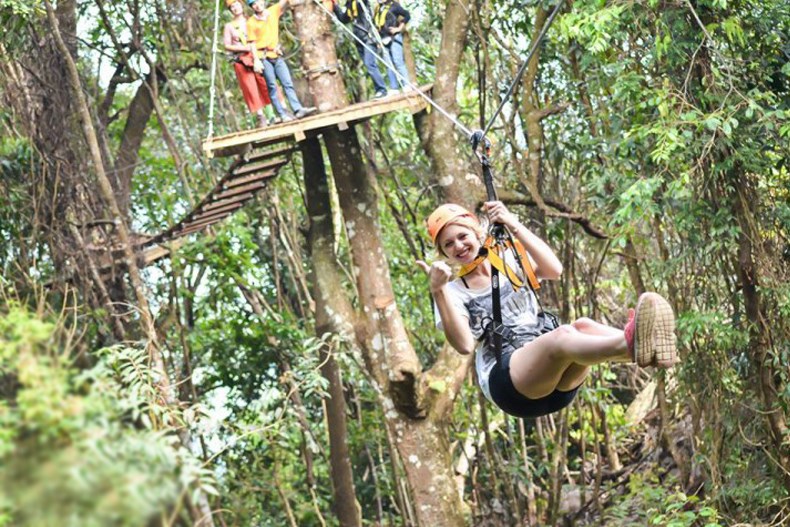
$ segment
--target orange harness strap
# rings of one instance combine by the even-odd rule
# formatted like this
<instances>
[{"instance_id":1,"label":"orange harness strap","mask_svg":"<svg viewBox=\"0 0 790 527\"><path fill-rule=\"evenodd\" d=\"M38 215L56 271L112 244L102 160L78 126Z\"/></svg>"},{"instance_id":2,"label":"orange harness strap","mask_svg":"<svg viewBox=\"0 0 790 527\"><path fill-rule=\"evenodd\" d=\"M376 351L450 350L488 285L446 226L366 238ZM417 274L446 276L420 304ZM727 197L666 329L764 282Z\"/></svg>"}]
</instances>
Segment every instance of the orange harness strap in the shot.
<instances>
[{"instance_id":1,"label":"orange harness strap","mask_svg":"<svg viewBox=\"0 0 790 527\"><path fill-rule=\"evenodd\" d=\"M504 259L504 253L506 249L514 249L518 255L524 275L528 278L531 287L535 292L541 287L532 267L523 245L520 241L516 240L512 243L508 240L500 244L496 243L493 236L488 236L483 245L484 251L470 263L463 266L459 273L459 277L465 276L472 272L479 264L488 259L492 266L509 279L515 291L525 284L510 266L505 263Z\"/></svg>"}]
</instances>

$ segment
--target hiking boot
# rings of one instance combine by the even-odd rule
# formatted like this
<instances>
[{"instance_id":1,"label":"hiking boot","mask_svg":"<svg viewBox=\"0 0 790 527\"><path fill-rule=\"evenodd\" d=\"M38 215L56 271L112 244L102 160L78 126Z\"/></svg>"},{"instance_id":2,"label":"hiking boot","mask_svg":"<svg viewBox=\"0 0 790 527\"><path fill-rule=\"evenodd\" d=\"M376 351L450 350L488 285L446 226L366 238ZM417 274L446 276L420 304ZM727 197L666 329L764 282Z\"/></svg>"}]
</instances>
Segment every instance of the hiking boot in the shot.
<instances>
[{"instance_id":1,"label":"hiking boot","mask_svg":"<svg viewBox=\"0 0 790 527\"><path fill-rule=\"evenodd\" d=\"M672 308L666 300L656 293L647 292L641 295L635 310L629 311L629 320L624 329L626 341L633 360L641 367L652 366L668 368L678 362L676 349L675 320Z\"/></svg>"},{"instance_id":2,"label":"hiking boot","mask_svg":"<svg viewBox=\"0 0 790 527\"><path fill-rule=\"evenodd\" d=\"M316 112L318 108L314 107L303 107L296 111L295 115L297 119L300 119L310 115Z\"/></svg>"}]
</instances>

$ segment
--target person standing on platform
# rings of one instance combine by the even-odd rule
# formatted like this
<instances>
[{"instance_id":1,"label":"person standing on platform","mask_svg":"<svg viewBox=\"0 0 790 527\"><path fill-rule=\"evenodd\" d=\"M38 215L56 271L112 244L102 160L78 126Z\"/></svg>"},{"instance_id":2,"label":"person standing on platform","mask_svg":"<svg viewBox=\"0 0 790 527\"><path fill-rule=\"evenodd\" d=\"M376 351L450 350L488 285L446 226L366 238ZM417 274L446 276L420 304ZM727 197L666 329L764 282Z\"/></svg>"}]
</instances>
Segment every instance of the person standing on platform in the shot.
<instances>
[{"instance_id":1,"label":"person standing on platform","mask_svg":"<svg viewBox=\"0 0 790 527\"><path fill-rule=\"evenodd\" d=\"M403 42L403 33L405 26L410 21L410 13L395 0L384 0L377 5L374 16L374 21L379 32L384 49L389 56L391 63L399 75L392 71L392 67L388 69L390 88L395 91L402 87L404 91L409 90L409 75L405 64Z\"/></svg>"},{"instance_id":2,"label":"person standing on platform","mask_svg":"<svg viewBox=\"0 0 790 527\"><path fill-rule=\"evenodd\" d=\"M271 103L266 82L262 75L255 72L254 67L253 45L247 40L247 20L244 14L244 8L241 0L226 0L226 6L233 16L233 20L224 26L223 37L224 48L233 54L234 69L244 99L250 112L256 115L261 128L275 121L275 115Z\"/></svg>"},{"instance_id":3,"label":"person standing on platform","mask_svg":"<svg viewBox=\"0 0 790 527\"><path fill-rule=\"evenodd\" d=\"M287 99L296 118L301 118L316 112L316 107L304 107L299 100L294 87L289 69L282 56L282 52L279 42L279 20L283 11L288 5L288 0L282 0L267 8L264 0L247 0L254 13L247 21L248 40L254 42L256 64L255 68L263 73L267 85L270 98L275 109L284 122L292 119L277 95L276 81L279 80Z\"/></svg>"},{"instance_id":4,"label":"person standing on platform","mask_svg":"<svg viewBox=\"0 0 790 527\"><path fill-rule=\"evenodd\" d=\"M374 51L379 47L372 23L372 11L367 0L346 0L345 7L341 8L337 1L333 0L333 10L336 17L343 23L353 22L352 30L355 37L360 40L354 42L369 76L373 82L375 93L373 98L378 99L387 96L387 90L384 79L378 67L377 60L374 55Z\"/></svg>"}]
</instances>

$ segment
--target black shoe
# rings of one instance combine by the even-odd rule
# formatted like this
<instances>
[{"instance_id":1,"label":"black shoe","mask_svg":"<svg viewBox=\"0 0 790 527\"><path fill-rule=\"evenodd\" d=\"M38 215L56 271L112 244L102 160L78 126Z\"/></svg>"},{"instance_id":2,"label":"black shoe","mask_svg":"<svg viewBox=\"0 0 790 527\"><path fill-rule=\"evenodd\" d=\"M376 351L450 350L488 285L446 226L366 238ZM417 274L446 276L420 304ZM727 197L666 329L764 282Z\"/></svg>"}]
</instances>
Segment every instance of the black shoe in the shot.
<instances>
[{"instance_id":1,"label":"black shoe","mask_svg":"<svg viewBox=\"0 0 790 527\"><path fill-rule=\"evenodd\" d=\"M316 107L301 107L295 114L296 118L299 119L310 115L318 111Z\"/></svg>"}]
</instances>

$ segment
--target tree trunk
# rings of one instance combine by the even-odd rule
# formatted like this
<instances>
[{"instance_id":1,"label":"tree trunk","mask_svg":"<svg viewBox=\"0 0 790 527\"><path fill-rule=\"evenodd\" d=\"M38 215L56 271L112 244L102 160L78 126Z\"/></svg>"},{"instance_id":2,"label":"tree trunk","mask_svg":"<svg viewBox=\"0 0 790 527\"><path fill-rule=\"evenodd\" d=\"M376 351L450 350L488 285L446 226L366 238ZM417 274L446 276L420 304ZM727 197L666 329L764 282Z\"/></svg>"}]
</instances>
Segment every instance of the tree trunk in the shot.
<instances>
[{"instance_id":1,"label":"tree trunk","mask_svg":"<svg viewBox=\"0 0 790 527\"><path fill-rule=\"evenodd\" d=\"M317 139L309 139L302 142L301 149L303 155L306 205L309 218L308 246L310 253L310 260L313 264L311 280L316 309L315 316L315 333L320 339L326 332L344 336L343 341L353 341L353 312L343 289L343 278L334 254L334 231L328 183L320 144ZM346 408L340 368L332 354L331 344L326 342L321 347L321 373L329 382L329 396L326 401L327 426L329 434L330 464L334 502L333 509L342 527L362 526L361 510L356 497L347 437Z\"/></svg>"},{"instance_id":2,"label":"tree trunk","mask_svg":"<svg viewBox=\"0 0 790 527\"><path fill-rule=\"evenodd\" d=\"M457 370L466 371L466 364L457 357L445 361L440 370L452 372L445 380L445 387L426 397L420 363L411 344L394 300L387 259L381 242L375 186L366 170L355 128L343 131L328 129L324 134L349 238L362 311L362 321L357 330L357 336L374 389L379 393L387 421L403 464L412 493L417 501L415 509L419 525L464 526L460 499L455 491L446 428L442 424L460 383ZM302 53L303 69L317 74L308 74L309 91L322 111L346 106L347 97L341 77L322 68L337 62L333 37L326 14L310 2L295 7L294 14L298 36L303 43Z\"/></svg>"},{"instance_id":3,"label":"tree trunk","mask_svg":"<svg viewBox=\"0 0 790 527\"><path fill-rule=\"evenodd\" d=\"M765 407L763 413L767 418L770 435L773 441L776 458L784 475L783 480L786 489L790 489L790 452L786 440L788 431L786 417L779 395L779 389L776 385L777 380L782 378L783 372L777 371L773 365L774 359L771 347L771 325L766 322L771 320L771 314L765 312L759 288L760 269L758 256L762 242L762 236L757 225L757 213L749 207L757 207L759 201L752 176L735 172L730 190L735 203L734 209L740 229L738 251L739 273L749 327L749 344L751 361L759 377L759 391Z\"/></svg>"},{"instance_id":4,"label":"tree trunk","mask_svg":"<svg viewBox=\"0 0 790 527\"><path fill-rule=\"evenodd\" d=\"M120 210L104 167L98 140L88 105L84 95L75 60L61 34L56 14L49 0L45 0L48 19L57 47L61 52L67 67L67 77L72 94L77 103L77 108L85 139L89 148L100 193L111 215L123 252L126 265L138 305L141 328L147 339L147 348L153 367L159 376L157 387L159 395L167 406L177 407L177 400L164 362L146 293L135 258L134 249L127 225ZM200 492L196 497L196 503L190 510L194 523L203 527L213 527L210 507L204 493ZM179 435L184 448L189 448L191 441L188 431L182 431Z\"/></svg>"},{"instance_id":5,"label":"tree trunk","mask_svg":"<svg viewBox=\"0 0 790 527\"><path fill-rule=\"evenodd\" d=\"M127 215L130 205L131 183L139 158L139 150L141 146L146 128L154 107L150 90L142 83L138 88L129 107L129 114L124 129L122 139L115 158L114 168L111 174L119 207Z\"/></svg>"}]
</instances>

